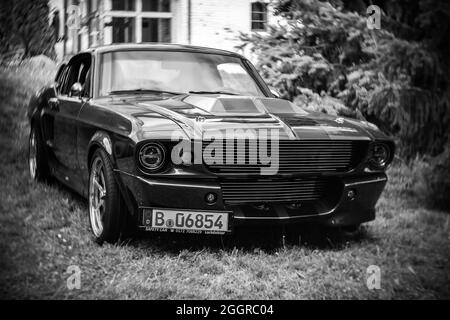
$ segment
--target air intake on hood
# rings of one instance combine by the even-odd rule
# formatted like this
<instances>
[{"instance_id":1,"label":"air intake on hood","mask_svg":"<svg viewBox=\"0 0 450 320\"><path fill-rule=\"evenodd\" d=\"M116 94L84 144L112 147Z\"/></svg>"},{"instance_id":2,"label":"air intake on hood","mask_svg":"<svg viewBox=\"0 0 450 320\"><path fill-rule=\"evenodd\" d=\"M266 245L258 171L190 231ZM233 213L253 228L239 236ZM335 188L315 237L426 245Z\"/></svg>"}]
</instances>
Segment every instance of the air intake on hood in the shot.
<instances>
[{"instance_id":1,"label":"air intake on hood","mask_svg":"<svg viewBox=\"0 0 450 320\"><path fill-rule=\"evenodd\" d=\"M294 117L282 118L281 116L282 121L283 121L287 124L292 127L305 126L313 126L318 125L318 122L312 119L305 117Z\"/></svg>"}]
</instances>

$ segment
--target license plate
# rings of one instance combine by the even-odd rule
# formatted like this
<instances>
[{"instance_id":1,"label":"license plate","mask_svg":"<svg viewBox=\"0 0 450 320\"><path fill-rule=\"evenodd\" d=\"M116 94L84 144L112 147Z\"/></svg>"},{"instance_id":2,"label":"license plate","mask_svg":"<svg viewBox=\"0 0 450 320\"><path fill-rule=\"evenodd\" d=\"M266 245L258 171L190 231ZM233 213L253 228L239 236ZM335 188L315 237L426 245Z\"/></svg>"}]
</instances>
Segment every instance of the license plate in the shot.
<instances>
[{"instance_id":1,"label":"license plate","mask_svg":"<svg viewBox=\"0 0 450 320\"><path fill-rule=\"evenodd\" d=\"M151 222L151 230L160 231L186 232L191 233L217 233L221 234L229 231L229 212L206 212L192 211L178 210L156 209L152 209Z\"/></svg>"}]
</instances>

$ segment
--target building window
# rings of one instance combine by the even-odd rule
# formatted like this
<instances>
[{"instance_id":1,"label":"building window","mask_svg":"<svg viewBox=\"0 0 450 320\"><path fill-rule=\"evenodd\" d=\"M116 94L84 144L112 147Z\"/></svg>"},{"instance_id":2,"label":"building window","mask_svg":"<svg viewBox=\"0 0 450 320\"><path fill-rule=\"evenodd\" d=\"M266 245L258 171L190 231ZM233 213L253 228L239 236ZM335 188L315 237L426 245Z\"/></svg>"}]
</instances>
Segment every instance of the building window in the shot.
<instances>
[{"instance_id":1,"label":"building window","mask_svg":"<svg viewBox=\"0 0 450 320\"><path fill-rule=\"evenodd\" d=\"M142 42L162 42L167 43L171 41L171 37L170 36L171 32L170 28L171 22L171 18L142 18Z\"/></svg>"},{"instance_id":2,"label":"building window","mask_svg":"<svg viewBox=\"0 0 450 320\"><path fill-rule=\"evenodd\" d=\"M170 12L170 0L142 0L142 11L146 12L150 11L151 12Z\"/></svg>"},{"instance_id":3,"label":"building window","mask_svg":"<svg viewBox=\"0 0 450 320\"><path fill-rule=\"evenodd\" d=\"M111 43L148 42L163 42L168 43L172 41L171 36L172 13L171 10L171 0L108 0L111 5L110 7L101 18L103 18L104 41L103 42L107 44ZM102 0L96 0L102 2Z\"/></svg>"},{"instance_id":4,"label":"building window","mask_svg":"<svg viewBox=\"0 0 450 320\"><path fill-rule=\"evenodd\" d=\"M117 11L134 11L135 9L135 0L112 0L112 10Z\"/></svg>"},{"instance_id":5,"label":"building window","mask_svg":"<svg viewBox=\"0 0 450 320\"><path fill-rule=\"evenodd\" d=\"M251 30L254 31L265 31L267 27L267 4L263 2L255 2L251 3Z\"/></svg>"},{"instance_id":6,"label":"building window","mask_svg":"<svg viewBox=\"0 0 450 320\"><path fill-rule=\"evenodd\" d=\"M113 17L111 25L112 25L112 35L113 35L112 39L113 43L122 43L135 42L135 37L134 39L135 31L135 19L133 18L117 17Z\"/></svg>"}]
</instances>

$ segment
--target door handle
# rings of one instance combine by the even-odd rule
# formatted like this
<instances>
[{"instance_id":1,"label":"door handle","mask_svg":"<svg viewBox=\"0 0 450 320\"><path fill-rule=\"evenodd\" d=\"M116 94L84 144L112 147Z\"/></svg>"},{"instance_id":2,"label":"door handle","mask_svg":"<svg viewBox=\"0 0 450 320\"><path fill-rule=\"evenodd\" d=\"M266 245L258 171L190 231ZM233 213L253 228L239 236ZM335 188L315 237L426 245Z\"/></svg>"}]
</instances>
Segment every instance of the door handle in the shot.
<instances>
[{"instance_id":1,"label":"door handle","mask_svg":"<svg viewBox=\"0 0 450 320\"><path fill-rule=\"evenodd\" d=\"M53 97L54 98L50 98L48 101L49 106L51 110L55 111L59 111L59 103L58 99Z\"/></svg>"}]
</instances>

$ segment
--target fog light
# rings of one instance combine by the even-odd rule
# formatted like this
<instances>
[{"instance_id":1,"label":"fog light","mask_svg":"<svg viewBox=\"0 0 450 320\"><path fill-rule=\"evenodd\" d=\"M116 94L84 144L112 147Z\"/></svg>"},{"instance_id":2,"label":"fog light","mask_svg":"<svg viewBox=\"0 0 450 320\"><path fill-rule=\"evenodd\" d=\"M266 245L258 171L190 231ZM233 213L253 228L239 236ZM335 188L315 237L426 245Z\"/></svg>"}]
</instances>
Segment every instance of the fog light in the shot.
<instances>
[{"instance_id":1,"label":"fog light","mask_svg":"<svg viewBox=\"0 0 450 320\"><path fill-rule=\"evenodd\" d=\"M211 192L209 193L207 193L205 197L205 201L209 204L214 204L217 200L217 195L215 193Z\"/></svg>"},{"instance_id":2,"label":"fog light","mask_svg":"<svg viewBox=\"0 0 450 320\"><path fill-rule=\"evenodd\" d=\"M252 206L259 210L265 211L269 211L270 207L267 204L263 203L261 204L257 204Z\"/></svg>"},{"instance_id":3,"label":"fog light","mask_svg":"<svg viewBox=\"0 0 450 320\"><path fill-rule=\"evenodd\" d=\"M354 200L354 199L356 195L356 191L353 189L352 189L348 191L347 195L348 199L353 200Z\"/></svg>"},{"instance_id":4,"label":"fog light","mask_svg":"<svg viewBox=\"0 0 450 320\"><path fill-rule=\"evenodd\" d=\"M299 209L301 207L301 203L299 202L293 202L295 203L291 203L286 206L290 209Z\"/></svg>"}]
</instances>

